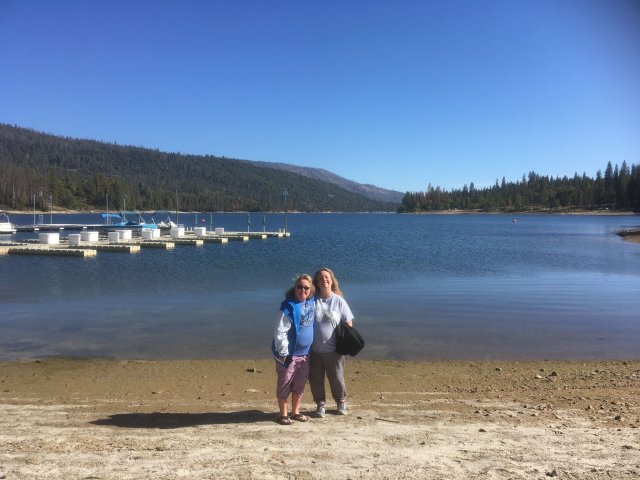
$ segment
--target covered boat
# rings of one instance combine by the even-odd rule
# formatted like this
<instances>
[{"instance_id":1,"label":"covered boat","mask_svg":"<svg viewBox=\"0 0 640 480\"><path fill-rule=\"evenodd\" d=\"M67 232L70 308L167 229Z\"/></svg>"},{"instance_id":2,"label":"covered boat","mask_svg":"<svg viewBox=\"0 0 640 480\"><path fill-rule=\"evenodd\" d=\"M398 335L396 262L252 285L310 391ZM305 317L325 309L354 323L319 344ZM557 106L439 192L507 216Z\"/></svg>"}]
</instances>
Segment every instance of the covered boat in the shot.
<instances>
[{"instance_id":1,"label":"covered boat","mask_svg":"<svg viewBox=\"0 0 640 480\"><path fill-rule=\"evenodd\" d=\"M8 214L0 210L0 234L11 234L16 233L16 229L14 225L10 221Z\"/></svg>"},{"instance_id":2,"label":"covered boat","mask_svg":"<svg viewBox=\"0 0 640 480\"><path fill-rule=\"evenodd\" d=\"M122 211L118 213L105 213L101 214L105 225L111 228L130 228L134 229L139 228L154 229L158 228L156 223L152 220L149 224L139 212L129 211ZM127 215L136 217L136 220L130 220Z\"/></svg>"}]
</instances>

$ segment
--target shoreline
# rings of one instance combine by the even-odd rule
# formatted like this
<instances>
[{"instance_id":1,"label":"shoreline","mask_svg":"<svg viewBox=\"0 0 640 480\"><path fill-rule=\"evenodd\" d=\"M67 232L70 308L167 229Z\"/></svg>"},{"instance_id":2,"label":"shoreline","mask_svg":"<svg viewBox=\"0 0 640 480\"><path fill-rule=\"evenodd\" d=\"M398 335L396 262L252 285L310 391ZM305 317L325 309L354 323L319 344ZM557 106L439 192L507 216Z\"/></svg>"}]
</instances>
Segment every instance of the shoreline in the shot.
<instances>
[{"instance_id":1,"label":"shoreline","mask_svg":"<svg viewBox=\"0 0 640 480\"><path fill-rule=\"evenodd\" d=\"M477 214L496 215L529 215L542 214L565 215L624 216L640 216L640 212L615 210L539 210L512 212L500 211L485 211L471 210L454 209L450 210L444 210L413 212L399 212L395 211L383 212L318 212L292 211L286 212L290 214L311 213L325 214L326 213L348 213L358 214L369 213L429 215L473 215ZM36 211L35 215L54 214L79 214L86 215L107 213L107 210L95 210L91 211L79 210L53 210L52 212L48 211ZM215 214L244 214L248 213L263 214L284 214L284 211L272 211L258 212L236 211L231 212L219 211L210 212L198 211L178 211L179 214L206 214L210 213ZM34 214L33 210L16 210L0 209L10 215L16 214L23 215ZM173 214L176 211L162 210L156 210L160 212ZM141 210L140 213L148 213L153 212L150 210ZM118 208L109 211L110 213L119 212Z\"/></svg>"},{"instance_id":2,"label":"shoreline","mask_svg":"<svg viewBox=\"0 0 640 480\"><path fill-rule=\"evenodd\" d=\"M508 215L512 216L523 215L536 215L543 214L556 215L597 216L633 216L640 215L640 213L630 211L608 210L543 210L521 211L508 212L504 211L486 211L470 210L454 209L452 210L420 211L421 212L402 212L402 214L427 215L479 215L483 214L488 215Z\"/></svg>"},{"instance_id":3,"label":"shoreline","mask_svg":"<svg viewBox=\"0 0 640 480\"><path fill-rule=\"evenodd\" d=\"M562 361L368 361L346 359L349 416L335 416L333 402L328 402L328 416L285 427L276 424L275 373L272 360L172 360L164 361L52 358L41 360L0 361L0 479L65 479L69 478L124 479L193 478L337 479L402 478L453 479L604 478L631 479L640 476L640 360ZM307 386L302 411L309 412L314 406Z\"/></svg>"}]
</instances>

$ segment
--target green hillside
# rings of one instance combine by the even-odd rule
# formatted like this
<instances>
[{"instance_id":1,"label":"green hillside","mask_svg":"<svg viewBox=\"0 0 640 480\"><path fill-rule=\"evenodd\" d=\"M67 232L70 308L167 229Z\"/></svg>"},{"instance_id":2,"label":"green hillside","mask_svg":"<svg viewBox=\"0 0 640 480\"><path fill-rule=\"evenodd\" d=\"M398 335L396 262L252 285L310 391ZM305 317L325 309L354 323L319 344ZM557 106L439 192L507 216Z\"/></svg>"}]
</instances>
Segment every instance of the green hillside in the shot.
<instances>
[{"instance_id":1,"label":"green hillside","mask_svg":"<svg viewBox=\"0 0 640 480\"><path fill-rule=\"evenodd\" d=\"M32 209L35 195L36 208L47 211L50 199L55 207L70 209L104 209L107 193L111 208L120 209L126 204L126 208L142 210L175 209L177 196L179 209L187 211L280 211L284 209L284 189L288 192L287 209L301 211L395 211L398 204L378 201L346 190L334 184L318 180L287 171L257 166L251 162L208 155L202 156L168 153L145 148L55 136L0 123L0 207L6 209Z\"/></svg>"}]
</instances>

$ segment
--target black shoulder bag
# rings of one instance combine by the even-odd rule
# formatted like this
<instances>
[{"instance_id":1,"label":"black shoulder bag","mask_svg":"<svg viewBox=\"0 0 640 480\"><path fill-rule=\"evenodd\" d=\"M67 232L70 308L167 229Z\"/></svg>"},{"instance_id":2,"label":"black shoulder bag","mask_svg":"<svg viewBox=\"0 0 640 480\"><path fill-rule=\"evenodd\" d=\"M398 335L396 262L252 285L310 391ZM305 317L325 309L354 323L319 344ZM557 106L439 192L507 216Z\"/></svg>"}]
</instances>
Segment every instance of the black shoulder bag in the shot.
<instances>
[{"instance_id":1,"label":"black shoulder bag","mask_svg":"<svg viewBox=\"0 0 640 480\"><path fill-rule=\"evenodd\" d=\"M355 356L363 349L365 342L361 335L354 327L350 326L343 322L341 322L335 327L336 343L336 354Z\"/></svg>"}]
</instances>

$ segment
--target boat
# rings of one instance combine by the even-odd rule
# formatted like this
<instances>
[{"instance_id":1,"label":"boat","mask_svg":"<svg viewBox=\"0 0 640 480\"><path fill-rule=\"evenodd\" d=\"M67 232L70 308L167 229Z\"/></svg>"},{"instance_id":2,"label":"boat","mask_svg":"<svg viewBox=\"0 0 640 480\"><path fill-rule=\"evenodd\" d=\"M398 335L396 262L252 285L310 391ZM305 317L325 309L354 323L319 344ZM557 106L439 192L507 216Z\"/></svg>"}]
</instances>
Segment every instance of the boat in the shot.
<instances>
[{"instance_id":1,"label":"boat","mask_svg":"<svg viewBox=\"0 0 640 480\"><path fill-rule=\"evenodd\" d=\"M157 222L157 228L166 229L170 229L180 227L184 227L184 225L173 222L171 218L171 214L167 211L157 211L152 213L152 217L155 223L155 215L162 214L167 214L167 218L163 221ZM177 219L177 214L176 217Z\"/></svg>"},{"instance_id":2,"label":"boat","mask_svg":"<svg viewBox=\"0 0 640 480\"><path fill-rule=\"evenodd\" d=\"M178 224L173 222L173 220L171 220L171 217L167 217L167 219L157 223L159 229L160 228L175 228L179 226Z\"/></svg>"},{"instance_id":3,"label":"boat","mask_svg":"<svg viewBox=\"0 0 640 480\"><path fill-rule=\"evenodd\" d=\"M150 223L145 220L141 213L133 211L122 211L118 213L106 213L100 214L104 221L104 226L110 228L151 229L159 228L153 219ZM136 220L131 220L126 216L136 216Z\"/></svg>"},{"instance_id":4,"label":"boat","mask_svg":"<svg viewBox=\"0 0 640 480\"><path fill-rule=\"evenodd\" d=\"M179 226L175 223L169 218L168 218L164 221L162 221L157 224L158 228L166 229L175 228Z\"/></svg>"},{"instance_id":5,"label":"boat","mask_svg":"<svg viewBox=\"0 0 640 480\"><path fill-rule=\"evenodd\" d=\"M10 221L8 214L0 210L0 234L12 234L17 232L15 227Z\"/></svg>"}]
</instances>

